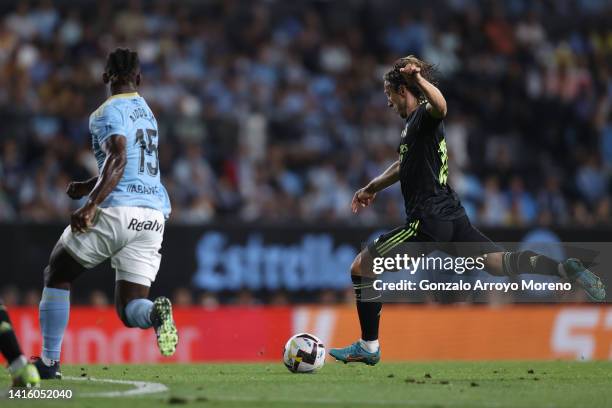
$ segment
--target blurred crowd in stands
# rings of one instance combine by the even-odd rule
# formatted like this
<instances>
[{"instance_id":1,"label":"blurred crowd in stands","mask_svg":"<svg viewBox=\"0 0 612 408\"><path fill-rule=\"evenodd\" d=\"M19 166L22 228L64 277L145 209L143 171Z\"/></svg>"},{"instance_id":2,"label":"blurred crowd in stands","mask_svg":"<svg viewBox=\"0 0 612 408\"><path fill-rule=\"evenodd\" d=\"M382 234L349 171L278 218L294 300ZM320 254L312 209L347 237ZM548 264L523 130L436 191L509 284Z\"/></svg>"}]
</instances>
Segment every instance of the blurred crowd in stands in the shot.
<instances>
[{"instance_id":1,"label":"blurred crowd in stands","mask_svg":"<svg viewBox=\"0 0 612 408\"><path fill-rule=\"evenodd\" d=\"M68 181L97 175L88 129L88 115L108 96L100 80L107 52L121 45L139 51L143 77L141 91L158 118L161 133L160 166L173 203L172 223L231 221L398 223L403 219L403 201L397 187L378 195L376 204L357 218L349 212L352 193L395 161L402 121L387 107L380 78L395 58L413 53L439 66L441 87L448 101L449 113L445 122L450 156L450 179L475 224L492 226L612 224L611 196L612 152L612 3L605 0L508 1L436 0L406 2L398 0L288 1L40 1L2 1L0 12L0 221L65 221L77 205L64 194Z\"/></svg>"}]
</instances>

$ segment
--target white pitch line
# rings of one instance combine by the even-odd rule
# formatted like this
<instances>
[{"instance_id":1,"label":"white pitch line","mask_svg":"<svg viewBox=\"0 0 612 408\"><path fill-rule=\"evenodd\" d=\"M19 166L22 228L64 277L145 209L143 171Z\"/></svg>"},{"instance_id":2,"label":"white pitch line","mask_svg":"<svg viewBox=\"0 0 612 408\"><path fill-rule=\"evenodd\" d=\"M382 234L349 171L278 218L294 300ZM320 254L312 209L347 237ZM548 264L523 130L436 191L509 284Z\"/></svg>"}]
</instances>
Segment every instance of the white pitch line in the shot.
<instances>
[{"instance_id":1,"label":"white pitch line","mask_svg":"<svg viewBox=\"0 0 612 408\"><path fill-rule=\"evenodd\" d=\"M96 392L79 394L78 397L106 397L110 398L119 397L134 396L157 393L168 391L168 389L166 385L159 383L141 381L121 380L99 378L87 377L73 377L70 376L62 378L69 380L78 381L86 381L132 385L136 388L130 390L122 391Z\"/></svg>"}]
</instances>

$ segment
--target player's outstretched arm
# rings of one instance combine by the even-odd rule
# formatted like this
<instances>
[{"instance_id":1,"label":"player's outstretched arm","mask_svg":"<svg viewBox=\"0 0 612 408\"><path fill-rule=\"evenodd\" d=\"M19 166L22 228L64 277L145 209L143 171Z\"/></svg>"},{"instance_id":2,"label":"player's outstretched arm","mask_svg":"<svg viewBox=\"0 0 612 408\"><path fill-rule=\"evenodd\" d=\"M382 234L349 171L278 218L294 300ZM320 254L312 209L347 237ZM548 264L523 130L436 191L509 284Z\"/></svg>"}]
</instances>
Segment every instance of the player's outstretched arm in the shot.
<instances>
[{"instance_id":1,"label":"player's outstretched arm","mask_svg":"<svg viewBox=\"0 0 612 408\"><path fill-rule=\"evenodd\" d=\"M357 191L354 195L351 205L353 213L357 213L360 207L367 207L374 200L376 193L390 186L399 180L399 171L400 165L399 161L396 161L380 175L375 178L364 187Z\"/></svg>"},{"instance_id":2,"label":"player's outstretched arm","mask_svg":"<svg viewBox=\"0 0 612 408\"><path fill-rule=\"evenodd\" d=\"M91 224L96 212L98 205L104 201L108 195L112 192L119 182L123 175L127 161L126 152L126 138L122 135L111 135L101 146L102 150L106 153L106 158L96 183L90 194L86 203L79 209L72 214L71 221L71 227L73 231L84 232Z\"/></svg>"},{"instance_id":3,"label":"player's outstretched arm","mask_svg":"<svg viewBox=\"0 0 612 408\"><path fill-rule=\"evenodd\" d=\"M441 119L445 117L447 113L447 104L445 99L440 90L421 75L420 72L421 68L415 64L407 64L406 66L400 69L408 81L414 82L421 90L425 96L428 102L426 108L427 110L433 117Z\"/></svg>"}]
</instances>

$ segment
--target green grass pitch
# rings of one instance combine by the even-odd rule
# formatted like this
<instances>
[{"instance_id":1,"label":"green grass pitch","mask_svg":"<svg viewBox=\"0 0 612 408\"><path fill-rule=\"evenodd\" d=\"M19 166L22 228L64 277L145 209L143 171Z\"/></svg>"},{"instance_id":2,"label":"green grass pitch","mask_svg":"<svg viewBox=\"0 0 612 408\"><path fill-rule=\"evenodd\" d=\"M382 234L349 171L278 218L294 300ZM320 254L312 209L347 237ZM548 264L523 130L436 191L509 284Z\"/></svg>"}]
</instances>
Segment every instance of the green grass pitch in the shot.
<instances>
[{"instance_id":1,"label":"green grass pitch","mask_svg":"<svg viewBox=\"0 0 612 408\"><path fill-rule=\"evenodd\" d=\"M75 396L70 400L27 400L5 399L0 403L3 407L72 407L95 408L99 407L128 408L169 406L206 407L307 407L318 406L341 407L510 407L554 407L611 407L612 362L481 362L383 363L373 367L351 364L347 365L328 361L325 367L317 374L292 374L281 364L243 364L64 366L63 375L83 380L44 381L43 388L70 388ZM164 384L169 390L152 394L126 396L122 394L139 387L132 384L115 384L89 380L88 378L138 381ZM87 396L87 394L113 392L121 394L113 397ZM6 375L3 382L8 385L9 379Z\"/></svg>"}]
</instances>

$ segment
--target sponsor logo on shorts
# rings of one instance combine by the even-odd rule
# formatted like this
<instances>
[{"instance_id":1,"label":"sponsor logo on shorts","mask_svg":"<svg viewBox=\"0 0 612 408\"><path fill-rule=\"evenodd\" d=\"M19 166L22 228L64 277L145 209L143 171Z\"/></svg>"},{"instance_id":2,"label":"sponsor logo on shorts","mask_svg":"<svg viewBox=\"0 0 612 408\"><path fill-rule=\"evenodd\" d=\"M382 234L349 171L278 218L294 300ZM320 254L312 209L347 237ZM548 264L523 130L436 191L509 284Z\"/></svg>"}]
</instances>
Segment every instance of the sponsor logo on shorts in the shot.
<instances>
[{"instance_id":1,"label":"sponsor logo on shorts","mask_svg":"<svg viewBox=\"0 0 612 408\"><path fill-rule=\"evenodd\" d=\"M164 227L164 223L160 223L156 220L150 221L152 220L141 221L136 218L132 218L129 223L127 229L138 231L152 231L156 232L163 233Z\"/></svg>"}]
</instances>

